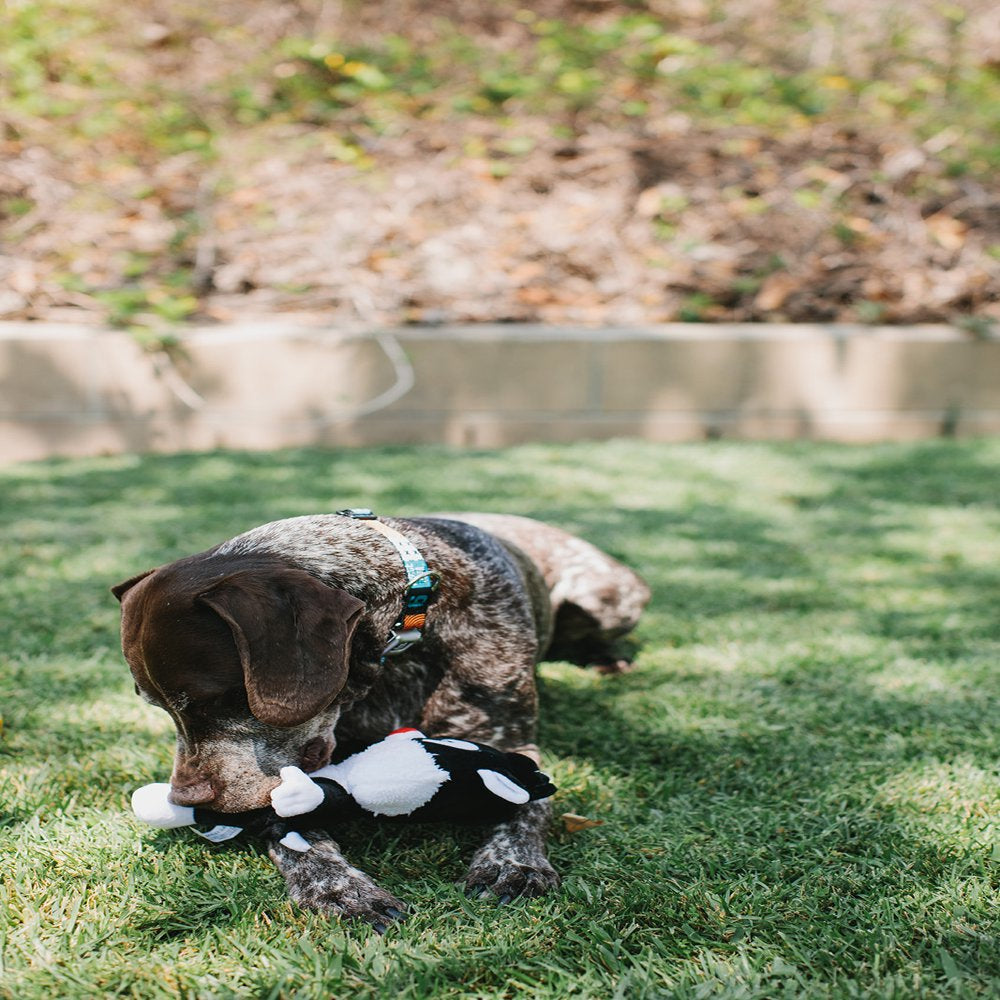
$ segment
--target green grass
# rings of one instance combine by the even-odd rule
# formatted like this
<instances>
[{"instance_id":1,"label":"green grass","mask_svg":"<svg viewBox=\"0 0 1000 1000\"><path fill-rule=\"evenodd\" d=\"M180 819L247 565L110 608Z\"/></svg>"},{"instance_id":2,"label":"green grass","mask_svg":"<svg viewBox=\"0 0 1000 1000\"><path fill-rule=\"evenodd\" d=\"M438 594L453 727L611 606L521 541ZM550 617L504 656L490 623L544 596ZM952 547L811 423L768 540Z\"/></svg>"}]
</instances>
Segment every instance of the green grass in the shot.
<instances>
[{"instance_id":1,"label":"green grass","mask_svg":"<svg viewBox=\"0 0 1000 1000\"><path fill-rule=\"evenodd\" d=\"M627 442L457 453L438 448L94 459L15 466L0 470L3 575L0 585L0 691L6 723L0 747L0 995L11 997L589 997L986 997L1000 991L998 814L1000 594L999 440L871 447L725 444L666 447ZM579 532L643 571L655 590L635 672L608 680L556 662L540 668L545 762L560 786L555 807L604 821L576 835L555 830L550 847L565 884L552 898L502 907L464 899L456 885L476 839L470 831L349 828L341 839L349 856L413 906L413 917L384 936L293 909L269 860L253 845L212 849L187 832L153 833L131 819L126 796L136 784L167 773L171 750L170 722L135 697L117 646L116 609L108 584L272 518L363 503L389 514L441 508L487 508L539 516Z\"/></svg>"}]
</instances>

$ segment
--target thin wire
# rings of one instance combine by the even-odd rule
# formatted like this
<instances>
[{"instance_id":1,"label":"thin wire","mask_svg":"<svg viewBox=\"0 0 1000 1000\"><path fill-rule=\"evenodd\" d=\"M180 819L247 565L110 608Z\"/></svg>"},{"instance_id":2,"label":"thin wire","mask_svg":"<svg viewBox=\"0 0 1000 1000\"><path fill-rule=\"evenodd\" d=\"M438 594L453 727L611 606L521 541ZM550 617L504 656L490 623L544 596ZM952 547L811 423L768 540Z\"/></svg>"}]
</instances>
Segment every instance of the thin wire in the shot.
<instances>
[{"instance_id":1,"label":"thin wire","mask_svg":"<svg viewBox=\"0 0 1000 1000\"><path fill-rule=\"evenodd\" d=\"M334 410L296 422L318 427L354 420L389 407L408 393L415 384L415 373L412 364L395 336L386 332L375 334L375 340L393 368L394 382L389 388L366 402L350 407ZM180 373L168 355L161 353L152 356L154 371L173 395L190 410L201 413L206 419L216 422L245 418L249 415L246 411L212 411L208 402Z\"/></svg>"}]
</instances>

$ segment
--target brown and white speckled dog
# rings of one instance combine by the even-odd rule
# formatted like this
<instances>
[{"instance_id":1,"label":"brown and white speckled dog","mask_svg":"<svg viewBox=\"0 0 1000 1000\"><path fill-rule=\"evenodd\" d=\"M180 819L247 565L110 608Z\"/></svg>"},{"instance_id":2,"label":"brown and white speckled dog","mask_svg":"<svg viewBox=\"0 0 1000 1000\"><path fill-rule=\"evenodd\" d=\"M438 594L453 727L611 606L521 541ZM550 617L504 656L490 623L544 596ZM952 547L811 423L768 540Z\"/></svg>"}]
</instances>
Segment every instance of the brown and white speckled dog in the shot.
<instances>
[{"instance_id":1,"label":"brown and white speckled dog","mask_svg":"<svg viewBox=\"0 0 1000 1000\"><path fill-rule=\"evenodd\" d=\"M633 628L650 594L640 577L596 548L564 531L526 518L488 514L383 520L416 545L442 580L421 642L402 655L380 660L387 636L399 613L407 576L393 544L365 522L334 514L298 517L263 525L208 550L139 575L113 588L122 605L122 645L140 696L170 713L178 733L171 796L175 803L235 812L267 805L281 767L294 764L308 771L327 763L337 744L374 742L398 726L415 725L429 735L457 736L537 756L535 662L545 656L616 669L613 641ZM403 913L403 904L346 861L326 831L310 831L313 850L301 854L274 842L269 853L287 880L291 897L302 906L366 919L380 929ZM544 893L559 883L543 848L550 812L549 802L531 802L513 820L494 828L472 860L467 889L495 893L501 900Z\"/></svg>"}]
</instances>

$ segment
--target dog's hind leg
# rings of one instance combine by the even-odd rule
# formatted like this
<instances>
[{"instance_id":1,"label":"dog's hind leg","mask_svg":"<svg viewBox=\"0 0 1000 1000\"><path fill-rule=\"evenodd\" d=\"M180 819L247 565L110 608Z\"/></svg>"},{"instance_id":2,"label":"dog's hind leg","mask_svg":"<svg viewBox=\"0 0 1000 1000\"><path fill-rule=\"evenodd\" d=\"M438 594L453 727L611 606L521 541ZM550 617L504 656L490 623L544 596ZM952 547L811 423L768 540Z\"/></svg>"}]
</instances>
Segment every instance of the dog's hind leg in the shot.
<instances>
[{"instance_id":1,"label":"dog's hind leg","mask_svg":"<svg viewBox=\"0 0 1000 1000\"><path fill-rule=\"evenodd\" d=\"M551 641L541 644L542 659L561 659L611 672L627 669L631 657L621 641L635 626L650 597L649 587L633 570L588 542L553 526L521 517L476 514L462 516L465 520L478 525L523 552L540 571L550 601L553 627Z\"/></svg>"},{"instance_id":2,"label":"dog's hind leg","mask_svg":"<svg viewBox=\"0 0 1000 1000\"><path fill-rule=\"evenodd\" d=\"M573 566L563 567L560 578L551 590L554 612L553 636L544 655L545 659L564 660L610 673L621 672L631 665L630 649L624 639L636 624L649 599L650 591L644 581L626 567L606 557L602 565L588 567L590 572L580 572Z\"/></svg>"}]
</instances>

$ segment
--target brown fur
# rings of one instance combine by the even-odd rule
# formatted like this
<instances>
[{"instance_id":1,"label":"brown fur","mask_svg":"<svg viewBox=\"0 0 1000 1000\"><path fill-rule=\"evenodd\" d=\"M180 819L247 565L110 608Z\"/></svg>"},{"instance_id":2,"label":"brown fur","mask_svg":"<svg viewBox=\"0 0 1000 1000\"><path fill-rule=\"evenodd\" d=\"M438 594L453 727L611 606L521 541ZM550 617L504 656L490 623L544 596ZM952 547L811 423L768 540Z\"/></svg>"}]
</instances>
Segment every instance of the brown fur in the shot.
<instances>
[{"instance_id":1,"label":"brown fur","mask_svg":"<svg viewBox=\"0 0 1000 1000\"><path fill-rule=\"evenodd\" d=\"M122 603L122 647L142 697L170 713L178 734L171 793L174 802L234 812L266 805L282 766L296 764L310 771L327 762L338 743L371 743L398 726L413 725L430 735L461 737L535 755L536 697L534 666L547 652L607 669L622 667L612 642L634 625L650 594L637 575L584 541L540 522L497 514L385 520L415 543L442 580L421 644L380 664L380 653L399 610L407 578L391 542L362 522L336 515L316 515L269 523L204 552L139 575L112 589ZM299 905L360 917L380 927L401 913L402 905L343 859L332 840L319 831L309 834L317 848L302 855L275 844L270 851ZM529 803L515 820L496 827L474 858L466 883L471 892L494 892L502 899L545 892L559 882L543 851L549 804Z\"/></svg>"}]
</instances>

